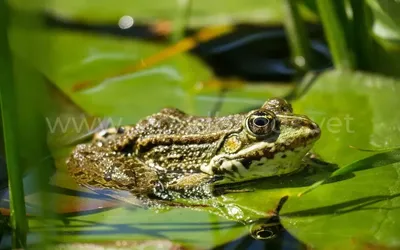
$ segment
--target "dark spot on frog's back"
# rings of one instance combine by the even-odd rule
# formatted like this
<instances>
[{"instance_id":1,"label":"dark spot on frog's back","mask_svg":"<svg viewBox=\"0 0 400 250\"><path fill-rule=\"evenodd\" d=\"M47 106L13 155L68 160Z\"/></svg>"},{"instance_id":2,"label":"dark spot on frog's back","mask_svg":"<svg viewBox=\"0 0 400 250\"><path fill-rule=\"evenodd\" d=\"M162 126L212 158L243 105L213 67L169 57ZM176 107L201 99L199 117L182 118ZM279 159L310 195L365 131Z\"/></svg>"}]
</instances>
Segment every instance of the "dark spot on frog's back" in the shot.
<instances>
[{"instance_id":1,"label":"dark spot on frog's back","mask_svg":"<svg viewBox=\"0 0 400 250\"><path fill-rule=\"evenodd\" d=\"M117 151L119 151L121 153L126 155L131 154L133 153L133 149L135 144L134 142L129 142L129 143L125 145Z\"/></svg>"},{"instance_id":2,"label":"dark spot on frog's back","mask_svg":"<svg viewBox=\"0 0 400 250\"><path fill-rule=\"evenodd\" d=\"M99 184L99 182L95 180L91 180L87 182L88 185L95 186Z\"/></svg>"},{"instance_id":3,"label":"dark spot on frog's back","mask_svg":"<svg viewBox=\"0 0 400 250\"><path fill-rule=\"evenodd\" d=\"M83 175L86 174L82 171L77 171L79 172L75 172L74 175L74 176L78 177Z\"/></svg>"}]
</instances>

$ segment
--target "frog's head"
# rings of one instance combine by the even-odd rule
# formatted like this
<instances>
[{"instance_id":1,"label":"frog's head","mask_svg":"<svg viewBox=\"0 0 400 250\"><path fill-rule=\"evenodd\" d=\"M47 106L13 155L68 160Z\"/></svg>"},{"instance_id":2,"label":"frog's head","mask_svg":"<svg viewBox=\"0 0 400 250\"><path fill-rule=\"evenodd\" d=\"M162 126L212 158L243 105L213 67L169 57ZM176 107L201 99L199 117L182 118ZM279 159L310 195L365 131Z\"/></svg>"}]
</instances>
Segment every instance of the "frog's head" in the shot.
<instances>
[{"instance_id":1,"label":"frog's head","mask_svg":"<svg viewBox=\"0 0 400 250\"><path fill-rule=\"evenodd\" d=\"M267 100L260 109L254 110L249 112L243 122L243 132L248 139L247 142L251 145L265 145L266 142L271 144L265 146L262 151L266 153L273 151L274 152L284 152L288 150L297 151L304 148L308 151L317 139L319 139L321 131L318 125L306 116L294 114L292 107L289 103L282 99L278 98Z\"/></svg>"},{"instance_id":2,"label":"frog's head","mask_svg":"<svg viewBox=\"0 0 400 250\"><path fill-rule=\"evenodd\" d=\"M263 177L285 174L296 171L302 166L301 162L306 153L310 150L314 143L320 136L320 129L317 124L306 116L293 114L292 106L284 100L276 98L268 100L261 108L249 112L243 120L242 130L238 133L230 134L224 141L219 154L212 159L210 166L215 174L234 175L233 181L240 179L253 179Z\"/></svg>"}]
</instances>

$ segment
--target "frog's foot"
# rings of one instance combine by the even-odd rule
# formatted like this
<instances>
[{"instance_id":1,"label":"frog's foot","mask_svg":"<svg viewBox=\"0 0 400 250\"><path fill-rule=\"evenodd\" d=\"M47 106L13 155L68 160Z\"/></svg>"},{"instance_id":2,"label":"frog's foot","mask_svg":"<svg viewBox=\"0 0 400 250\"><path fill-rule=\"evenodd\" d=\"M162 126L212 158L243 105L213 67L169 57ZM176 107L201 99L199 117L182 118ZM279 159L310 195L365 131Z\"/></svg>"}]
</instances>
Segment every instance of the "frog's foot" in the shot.
<instances>
[{"instance_id":1,"label":"frog's foot","mask_svg":"<svg viewBox=\"0 0 400 250\"><path fill-rule=\"evenodd\" d=\"M208 174L200 173L196 173L194 174L184 175L177 179L172 182L168 183L167 189L172 193L175 199L183 198L190 199L196 199L209 198L213 195L210 189L210 177Z\"/></svg>"},{"instance_id":2,"label":"frog's foot","mask_svg":"<svg viewBox=\"0 0 400 250\"><path fill-rule=\"evenodd\" d=\"M302 160L300 167L287 175L292 175L302 173L308 175L316 174L317 170L322 168L333 172L337 169L337 165L332 163L327 162L320 159L316 154L312 153L309 153L305 155L305 156Z\"/></svg>"}]
</instances>

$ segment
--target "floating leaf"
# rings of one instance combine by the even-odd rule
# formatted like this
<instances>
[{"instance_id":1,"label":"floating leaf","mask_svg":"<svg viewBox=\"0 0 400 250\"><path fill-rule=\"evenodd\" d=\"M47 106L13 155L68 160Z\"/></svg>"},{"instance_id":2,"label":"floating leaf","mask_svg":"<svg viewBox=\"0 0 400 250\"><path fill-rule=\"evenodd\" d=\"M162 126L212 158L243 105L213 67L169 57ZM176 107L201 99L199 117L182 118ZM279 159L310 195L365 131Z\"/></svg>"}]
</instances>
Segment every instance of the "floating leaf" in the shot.
<instances>
[{"instance_id":1,"label":"floating leaf","mask_svg":"<svg viewBox=\"0 0 400 250\"><path fill-rule=\"evenodd\" d=\"M338 170L334 175L347 173L341 179L329 182L300 197L290 197L280 213L281 221L286 229L297 238L314 248L323 249L333 249L337 248L356 249L367 242L374 245L389 247L398 247L399 237L397 233L400 229L397 222L400 217L399 151L381 152L364 152L347 147L351 145L361 148L393 148L398 146L400 142L400 115L392 109L399 106L400 85L398 81L380 76L362 73L331 72L322 75L299 101L294 103L294 107L299 109L308 114L321 125L322 136L315 148L316 152L325 160L347 167Z\"/></svg>"},{"instance_id":2,"label":"floating leaf","mask_svg":"<svg viewBox=\"0 0 400 250\"><path fill-rule=\"evenodd\" d=\"M16 27L11 32L12 47L16 54L37 67L49 80L55 84L78 105L90 115L99 116L112 116L118 123L122 118L125 125L167 106L190 109L190 105L187 104L191 97L190 90L194 88L195 84L211 80L211 71L195 57L185 54L179 54L170 59L153 67L136 72L106 79L94 87L77 93L73 91L74 84L87 80L95 79L117 72L122 68L137 63L142 59L160 51L165 47L147 42L125 39L117 39L109 37L55 30L43 31L31 31L37 38L38 57L24 58L25 52L20 44L22 31ZM38 59L45 49L52 57L52 65L45 64ZM40 45L45 42L51 44L51 48L44 48Z\"/></svg>"},{"instance_id":3,"label":"floating leaf","mask_svg":"<svg viewBox=\"0 0 400 250\"><path fill-rule=\"evenodd\" d=\"M353 173L353 172L377 167L384 166L394 163L400 162L400 150L393 150L395 151L386 152L377 154L355 162L348 165L340 168L332 173L329 177L323 180L319 181L315 183L298 195L301 196L313 190L319 186L330 181L334 181L335 177L346 175Z\"/></svg>"}]
</instances>

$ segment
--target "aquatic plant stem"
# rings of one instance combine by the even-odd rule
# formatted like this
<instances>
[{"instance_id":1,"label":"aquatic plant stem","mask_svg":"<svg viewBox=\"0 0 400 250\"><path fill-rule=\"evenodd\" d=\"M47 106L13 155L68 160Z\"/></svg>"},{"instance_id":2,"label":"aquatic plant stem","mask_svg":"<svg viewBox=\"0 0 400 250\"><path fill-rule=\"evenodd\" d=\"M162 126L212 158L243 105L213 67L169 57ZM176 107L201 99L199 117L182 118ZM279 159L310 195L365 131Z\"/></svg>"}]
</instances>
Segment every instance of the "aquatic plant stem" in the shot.
<instances>
[{"instance_id":1,"label":"aquatic plant stem","mask_svg":"<svg viewBox=\"0 0 400 250\"><path fill-rule=\"evenodd\" d=\"M175 43L184 38L186 27L187 29L188 21L190 16L190 12L192 3L192 0L176 0L178 3L177 11L176 16L173 22L173 28L171 36L171 42Z\"/></svg>"},{"instance_id":2,"label":"aquatic plant stem","mask_svg":"<svg viewBox=\"0 0 400 250\"><path fill-rule=\"evenodd\" d=\"M284 21L286 31L288 35L289 43L291 49L293 62L297 68L304 73L308 71L312 66L312 62L311 43L303 21L300 15L298 5L299 5L298 0L285 0L284 3L285 16Z\"/></svg>"},{"instance_id":3,"label":"aquatic plant stem","mask_svg":"<svg viewBox=\"0 0 400 250\"><path fill-rule=\"evenodd\" d=\"M54 239L57 233L54 223L59 196L54 195L53 187L49 185L49 181L54 172L54 161L49 150L47 142L48 134L48 130L46 117L53 115L58 111L57 107L51 98L56 98L48 87L51 86L50 80L47 85L44 77L37 69L37 65L29 63L16 55L13 59L13 68L18 70L13 79L15 88L14 89L17 102L16 108L18 116L18 145L19 151L24 153L22 165L29 176L30 180L25 188L35 195L36 207L34 214L37 222L42 224L43 230L38 230L32 229L35 233L35 237L40 239L38 248L43 249L50 239ZM51 56L52 50L47 49L52 47L52 40L47 37L40 36L46 31L45 20L41 15L28 15L19 12L13 14L12 27L22 31L23 36L18 39L12 39L13 44L19 44L19 48L23 51L25 58L35 58L45 65L52 65L53 61Z\"/></svg>"},{"instance_id":4,"label":"aquatic plant stem","mask_svg":"<svg viewBox=\"0 0 400 250\"><path fill-rule=\"evenodd\" d=\"M376 58L376 49L374 45L374 40L370 32L372 28L372 13L365 1L355 0L350 0L350 4L352 8L353 15L352 22L352 31L353 37L352 42L357 62L358 68L362 70L373 70L374 66L373 58Z\"/></svg>"},{"instance_id":5,"label":"aquatic plant stem","mask_svg":"<svg viewBox=\"0 0 400 250\"><path fill-rule=\"evenodd\" d=\"M330 49L333 58L333 62L335 67L340 70L354 70L356 67L350 45L348 39L348 34L346 33L347 27L344 26L347 22L343 13L345 13L344 7L343 0L319 0L316 1L324 31L325 32Z\"/></svg>"},{"instance_id":6,"label":"aquatic plant stem","mask_svg":"<svg viewBox=\"0 0 400 250\"><path fill-rule=\"evenodd\" d=\"M13 249L18 248L22 248L26 246L26 236L28 229L28 225L26 215L22 177L22 169L19 163L17 139L16 103L11 55L9 49L7 35L8 13L8 9L4 1L0 1L0 54L2 55L0 58L0 97L5 149L7 167L8 172L10 200L11 222L13 231L12 244Z\"/></svg>"}]
</instances>

